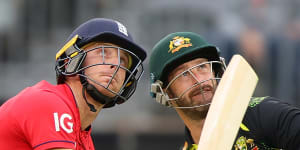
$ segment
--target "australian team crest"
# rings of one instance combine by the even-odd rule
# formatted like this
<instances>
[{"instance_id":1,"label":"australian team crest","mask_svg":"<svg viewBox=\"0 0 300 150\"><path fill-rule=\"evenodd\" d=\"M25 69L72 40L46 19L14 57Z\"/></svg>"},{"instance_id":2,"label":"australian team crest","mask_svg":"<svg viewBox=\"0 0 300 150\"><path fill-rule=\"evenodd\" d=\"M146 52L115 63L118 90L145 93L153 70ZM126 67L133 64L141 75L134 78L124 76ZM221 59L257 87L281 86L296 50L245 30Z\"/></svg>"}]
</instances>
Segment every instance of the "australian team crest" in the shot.
<instances>
[{"instance_id":1,"label":"australian team crest","mask_svg":"<svg viewBox=\"0 0 300 150\"><path fill-rule=\"evenodd\" d=\"M171 52L174 53L180 50L181 48L193 46L192 45L191 41L190 43L190 38L188 38L176 36L177 37L174 37L172 41L170 41L169 47L169 51L167 52Z\"/></svg>"}]
</instances>

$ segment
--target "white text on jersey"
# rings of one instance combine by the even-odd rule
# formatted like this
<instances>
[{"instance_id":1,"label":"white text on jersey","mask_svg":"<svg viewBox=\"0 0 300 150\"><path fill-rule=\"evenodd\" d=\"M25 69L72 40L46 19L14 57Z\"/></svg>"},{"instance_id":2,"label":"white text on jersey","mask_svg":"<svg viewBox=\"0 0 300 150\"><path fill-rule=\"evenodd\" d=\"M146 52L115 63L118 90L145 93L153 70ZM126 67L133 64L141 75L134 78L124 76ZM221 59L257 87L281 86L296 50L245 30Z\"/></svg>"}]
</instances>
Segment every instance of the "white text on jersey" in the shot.
<instances>
[{"instance_id":1,"label":"white text on jersey","mask_svg":"<svg viewBox=\"0 0 300 150\"><path fill-rule=\"evenodd\" d=\"M60 131L60 127L61 128L68 133L72 133L73 131L73 122L71 122L72 118L71 115L70 115L66 113L63 114L59 117L57 112L56 112L52 115L54 115L55 129L58 133ZM66 118L70 121L69 122L67 122L67 126L68 126L67 128L64 122L64 121Z\"/></svg>"}]
</instances>

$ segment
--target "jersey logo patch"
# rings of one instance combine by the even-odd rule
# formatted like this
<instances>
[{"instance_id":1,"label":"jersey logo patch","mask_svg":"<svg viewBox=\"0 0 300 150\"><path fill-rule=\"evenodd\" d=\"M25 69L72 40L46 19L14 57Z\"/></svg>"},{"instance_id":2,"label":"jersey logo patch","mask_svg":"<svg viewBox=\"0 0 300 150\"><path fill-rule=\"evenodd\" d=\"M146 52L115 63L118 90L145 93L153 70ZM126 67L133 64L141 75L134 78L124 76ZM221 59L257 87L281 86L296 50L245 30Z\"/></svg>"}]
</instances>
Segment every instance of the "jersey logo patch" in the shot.
<instances>
[{"instance_id":1,"label":"jersey logo patch","mask_svg":"<svg viewBox=\"0 0 300 150\"><path fill-rule=\"evenodd\" d=\"M54 116L55 130L58 132L62 129L68 133L72 133L73 131L73 125L72 116L66 113L63 113L60 117L57 112L53 113Z\"/></svg>"},{"instance_id":2,"label":"jersey logo patch","mask_svg":"<svg viewBox=\"0 0 300 150\"><path fill-rule=\"evenodd\" d=\"M269 96L265 96L267 97L252 97L249 104L249 107L254 107L259 104L265 99Z\"/></svg>"}]
</instances>

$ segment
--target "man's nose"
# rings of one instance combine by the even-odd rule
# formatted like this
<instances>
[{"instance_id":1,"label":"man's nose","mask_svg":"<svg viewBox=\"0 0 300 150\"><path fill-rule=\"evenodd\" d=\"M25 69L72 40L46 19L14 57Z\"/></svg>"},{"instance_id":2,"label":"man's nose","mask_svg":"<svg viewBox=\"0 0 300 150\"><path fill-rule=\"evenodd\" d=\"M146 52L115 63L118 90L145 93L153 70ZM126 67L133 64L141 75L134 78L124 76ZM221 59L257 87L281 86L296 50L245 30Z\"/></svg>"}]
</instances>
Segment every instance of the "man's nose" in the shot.
<instances>
[{"instance_id":1,"label":"man's nose","mask_svg":"<svg viewBox=\"0 0 300 150\"><path fill-rule=\"evenodd\" d=\"M119 59L117 58L112 58L108 60L108 63L111 64L110 67L112 69L116 69L119 64Z\"/></svg>"},{"instance_id":2,"label":"man's nose","mask_svg":"<svg viewBox=\"0 0 300 150\"><path fill-rule=\"evenodd\" d=\"M200 83L201 82L208 79L209 78L207 74L203 74L203 72L196 70L198 69L194 69L192 70L191 71L193 80L196 82Z\"/></svg>"}]
</instances>

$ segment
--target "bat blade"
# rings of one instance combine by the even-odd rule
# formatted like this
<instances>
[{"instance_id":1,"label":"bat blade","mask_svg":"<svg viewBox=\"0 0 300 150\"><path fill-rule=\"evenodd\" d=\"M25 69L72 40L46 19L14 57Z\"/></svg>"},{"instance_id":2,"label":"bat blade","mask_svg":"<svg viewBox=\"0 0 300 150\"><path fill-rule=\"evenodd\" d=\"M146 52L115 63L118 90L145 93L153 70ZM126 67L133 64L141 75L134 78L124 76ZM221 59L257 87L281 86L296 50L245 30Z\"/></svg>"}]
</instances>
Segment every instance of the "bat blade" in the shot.
<instances>
[{"instance_id":1,"label":"bat blade","mask_svg":"<svg viewBox=\"0 0 300 150\"><path fill-rule=\"evenodd\" d=\"M256 85L258 81L258 77L251 67L243 57L239 55L234 55L231 60L226 70L223 75L221 80L217 88L214 96L204 124L198 145L198 150L231 150L234 141L252 95L255 89Z\"/></svg>"}]
</instances>

